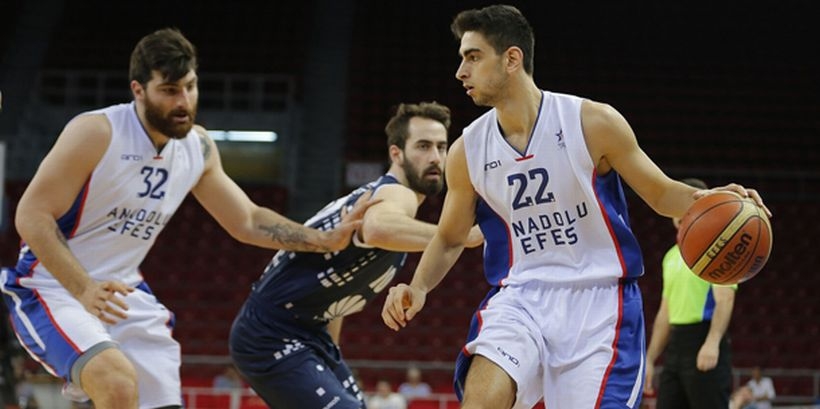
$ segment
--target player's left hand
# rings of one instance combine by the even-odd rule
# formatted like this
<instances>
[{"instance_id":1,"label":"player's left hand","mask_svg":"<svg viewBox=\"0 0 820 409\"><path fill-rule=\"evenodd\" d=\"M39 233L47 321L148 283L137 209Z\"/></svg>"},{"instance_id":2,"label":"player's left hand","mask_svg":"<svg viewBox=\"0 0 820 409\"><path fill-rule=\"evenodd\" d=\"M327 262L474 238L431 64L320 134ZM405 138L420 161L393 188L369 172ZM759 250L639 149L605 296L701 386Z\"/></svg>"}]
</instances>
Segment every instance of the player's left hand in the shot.
<instances>
[{"instance_id":1,"label":"player's left hand","mask_svg":"<svg viewBox=\"0 0 820 409\"><path fill-rule=\"evenodd\" d=\"M719 346L707 344L702 345L698 353L696 365L698 370L705 372L710 370L716 367L718 359L719 353Z\"/></svg>"},{"instance_id":2,"label":"player's left hand","mask_svg":"<svg viewBox=\"0 0 820 409\"><path fill-rule=\"evenodd\" d=\"M352 234L361 227L363 216L370 207L381 202L381 199L371 199L372 191L368 191L360 197L349 211L343 209L342 214L341 223L333 229L323 232L321 237L323 246L330 252L340 251L348 246L352 238Z\"/></svg>"},{"instance_id":3,"label":"player's left hand","mask_svg":"<svg viewBox=\"0 0 820 409\"><path fill-rule=\"evenodd\" d=\"M723 186L710 189L705 189L696 191L693 196L694 199L698 199L711 193L721 191L727 191L736 193L744 198L750 198L759 207L763 209L768 217L772 217L772 213L765 205L760 195L755 189L747 188L741 185L734 183L730 183L730 184Z\"/></svg>"},{"instance_id":4,"label":"player's left hand","mask_svg":"<svg viewBox=\"0 0 820 409\"><path fill-rule=\"evenodd\" d=\"M126 311L130 308L123 298L135 290L134 288L118 281L105 281L101 282L91 281L77 298L78 300L88 312L107 324L115 324L119 321L128 318Z\"/></svg>"}]
</instances>

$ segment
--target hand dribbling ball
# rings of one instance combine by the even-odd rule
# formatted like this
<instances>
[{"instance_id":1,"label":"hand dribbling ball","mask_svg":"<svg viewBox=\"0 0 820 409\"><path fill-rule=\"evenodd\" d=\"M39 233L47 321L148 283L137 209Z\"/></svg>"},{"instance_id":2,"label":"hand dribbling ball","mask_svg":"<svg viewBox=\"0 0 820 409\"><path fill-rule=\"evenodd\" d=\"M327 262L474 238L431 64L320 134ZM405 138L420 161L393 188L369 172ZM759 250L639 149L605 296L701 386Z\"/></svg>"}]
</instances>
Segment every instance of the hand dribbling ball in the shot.
<instances>
[{"instance_id":1,"label":"hand dribbling ball","mask_svg":"<svg viewBox=\"0 0 820 409\"><path fill-rule=\"evenodd\" d=\"M751 200L732 192L715 192L700 198L693 203L681 220L677 235L677 241L683 258L688 267L701 278L712 283L728 285L745 281L755 276L767 262L772 249L772 232L770 223L764 211Z\"/></svg>"}]
</instances>

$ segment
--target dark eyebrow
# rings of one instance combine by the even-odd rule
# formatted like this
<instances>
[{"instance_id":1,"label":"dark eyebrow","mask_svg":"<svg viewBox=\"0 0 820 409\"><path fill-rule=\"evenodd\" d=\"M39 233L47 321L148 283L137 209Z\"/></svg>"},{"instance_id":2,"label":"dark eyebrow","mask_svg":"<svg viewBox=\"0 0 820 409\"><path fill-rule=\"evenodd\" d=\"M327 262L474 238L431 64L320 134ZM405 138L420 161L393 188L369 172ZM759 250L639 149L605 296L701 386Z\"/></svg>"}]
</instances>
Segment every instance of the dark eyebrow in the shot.
<instances>
[{"instance_id":1,"label":"dark eyebrow","mask_svg":"<svg viewBox=\"0 0 820 409\"><path fill-rule=\"evenodd\" d=\"M466 56L470 54L475 52L479 52L480 54L481 50L478 48L472 48L464 50L461 54L462 56Z\"/></svg>"},{"instance_id":2,"label":"dark eyebrow","mask_svg":"<svg viewBox=\"0 0 820 409\"><path fill-rule=\"evenodd\" d=\"M157 85L160 87L167 86L171 86L176 87L180 86L179 81L173 81L165 80Z\"/></svg>"},{"instance_id":3,"label":"dark eyebrow","mask_svg":"<svg viewBox=\"0 0 820 409\"><path fill-rule=\"evenodd\" d=\"M180 83L182 79L181 77L180 80L174 81L167 80L167 78L161 83L157 86L183 86L191 84L198 82L198 76L194 76L188 81L182 82L180 85Z\"/></svg>"},{"instance_id":4,"label":"dark eyebrow","mask_svg":"<svg viewBox=\"0 0 820 409\"><path fill-rule=\"evenodd\" d=\"M425 143L427 144L431 144L435 145L440 143L441 142L437 142L431 139L419 139L414 143L419 144Z\"/></svg>"},{"instance_id":5,"label":"dark eyebrow","mask_svg":"<svg viewBox=\"0 0 820 409\"><path fill-rule=\"evenodd\" d=\"M420 139L415 142L416 145L421 144L428 144L438 146L442 146L442 145L446 146L450 145L448 141L441 141L437 142L433 140L429 139Z\"/></svg>"}]
</instances>

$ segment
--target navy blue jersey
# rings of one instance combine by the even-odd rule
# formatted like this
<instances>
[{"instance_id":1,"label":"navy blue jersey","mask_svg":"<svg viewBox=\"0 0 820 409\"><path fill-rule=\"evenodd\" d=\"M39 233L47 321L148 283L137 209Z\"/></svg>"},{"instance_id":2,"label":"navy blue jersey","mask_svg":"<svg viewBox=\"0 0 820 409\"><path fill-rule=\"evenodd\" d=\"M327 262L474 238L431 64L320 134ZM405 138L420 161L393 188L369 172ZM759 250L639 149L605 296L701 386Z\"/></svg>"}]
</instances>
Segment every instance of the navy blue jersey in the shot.
<instances>
[{"instance_id":1,"label":"navy blue jersey","mask_svg":"<svg viewBox=\"0 0 820 409\"><path fill-rule=\"evenodd\" d=\"M359 242L355 239L345 250L333 253L314 253L279 251L273 258L258 281L254 285L248 301L261 313L256 317L264 322L269 320L280 321L284 316L309 327L323 327L332 319L357 312L389 284L406 260L406 253L388 251L371 247ZM331 203L305 223L310 226L322 230L333 228L340 223L342 209L352 207L356 200L368 191L374 191L383 185L399 183L393 175L387 174L378 179Z\"/></svg>"},{"instance_id":2,"label":"navy blue jersey","mask_svg":"<svg viewBox=\"0 0 820 409\"><path fill-rule=\"evenodd\" d=\"M406 253L381 250L359 242L355 237L352 243L340 252L325 254L281 251L275 255L253 288L249 297L233 323L229 343L231 356L238 369L271 408L296 407L315 408L330 407L348 409L364 407L364 396L327 330L327 325L330 320L360 311L366 303L387 287L406 260ZM339 225L343 209L350 209L359 197L369 191L376 192L381 186L399 183L393 175L388 174L331 203L305 223L311 227L326 230Z\"/></svg>"}]
</instances>

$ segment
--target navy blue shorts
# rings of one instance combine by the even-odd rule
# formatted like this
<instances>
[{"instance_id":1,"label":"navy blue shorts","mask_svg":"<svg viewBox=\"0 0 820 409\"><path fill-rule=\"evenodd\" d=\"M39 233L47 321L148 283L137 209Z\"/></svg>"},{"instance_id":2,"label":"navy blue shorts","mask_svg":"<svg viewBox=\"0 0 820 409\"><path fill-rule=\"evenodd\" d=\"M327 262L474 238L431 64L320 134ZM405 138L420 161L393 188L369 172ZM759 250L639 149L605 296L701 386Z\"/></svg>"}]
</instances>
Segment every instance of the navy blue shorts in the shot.
<instances>
[{"instance_id":1,"label":"navy blue shorts","mask_svg":"<svg viewBox=\"0 0 820 409\"><path fill-rule=\"evenodd\" d=\"M273 409L288 409L292 408L319 409L331 407L335 409L365 409L364 397L350 369L342 359L337 346L333 344L326 332L294 327L289 323L272 327L266 324L262 330L260 322L242 315L249 306L245 306L231 329L230 352L235 365L257 394Z\"/></svg>"}]
</instances>

